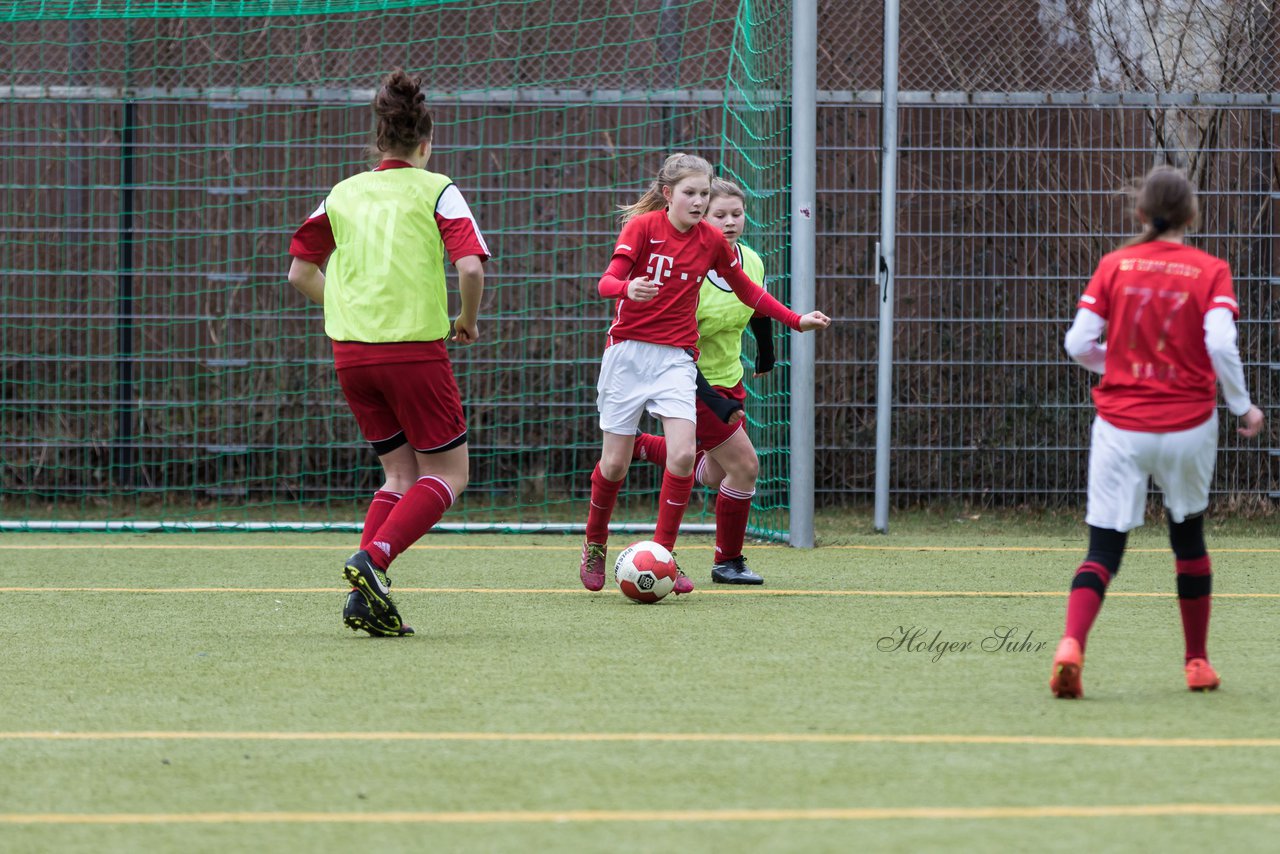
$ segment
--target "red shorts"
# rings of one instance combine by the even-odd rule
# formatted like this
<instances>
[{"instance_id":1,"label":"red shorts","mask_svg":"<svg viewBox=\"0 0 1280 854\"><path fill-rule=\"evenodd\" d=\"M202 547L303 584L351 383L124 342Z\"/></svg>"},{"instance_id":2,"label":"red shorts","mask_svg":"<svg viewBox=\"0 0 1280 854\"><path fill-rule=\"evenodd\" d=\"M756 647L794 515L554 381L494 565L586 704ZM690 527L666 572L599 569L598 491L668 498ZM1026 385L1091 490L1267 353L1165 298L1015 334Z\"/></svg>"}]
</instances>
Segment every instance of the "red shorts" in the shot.
<instances>
[{"instance_id":1,"label":"red shorts","mask_svg":"<svg viewBox=\"0 0 1280 854\"><path fill-rule=\"evenodd\" d=\"M715 449L732 437L734 433L745 428L745 418L738 420L732 424L725 424L700 398L697 402L696 429L697 450L707 451ZM726 397L744 403L746 399L746 390L740 381L732 388L713 386L714 390Z\"/></svg>"},{"instance_id":2,"label":"red shorts","mask_svg":"<svg viewBox=\"0 0 1280 854\"><path fill-rule=\"evenodd\" d=\"M363 435L380 457L406 443L423 453L438 453L464 444L467 440L467 429L459 393L449 360L445 358L436 360L338 367L337 372L341 387Z\"/></svg>"}]
</instances>

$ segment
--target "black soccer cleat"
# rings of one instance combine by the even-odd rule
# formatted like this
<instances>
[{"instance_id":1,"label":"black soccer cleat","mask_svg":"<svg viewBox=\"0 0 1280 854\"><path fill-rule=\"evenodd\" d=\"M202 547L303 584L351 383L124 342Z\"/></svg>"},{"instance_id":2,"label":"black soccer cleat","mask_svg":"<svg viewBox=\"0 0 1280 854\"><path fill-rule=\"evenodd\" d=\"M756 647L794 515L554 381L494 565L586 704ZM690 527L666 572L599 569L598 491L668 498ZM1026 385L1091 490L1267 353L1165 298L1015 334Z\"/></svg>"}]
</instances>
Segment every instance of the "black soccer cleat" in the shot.
<instances>
[{"instance_id":1,"label":"black soccer cleat","mask_svg":"<svg viewBox=\"0 0 1280 854\"><path fill-rule=\"evenodd\" d=\"M360 549L346 561L343 574L347 582L362 594L366 605L372 616L382 625L397 630L402 622L397 609L390 596L390 582L385 572L376 566L367 552Z\"/></svg>"},{"instance_id":2,"label":"black soccer cleat","mask_svg":"<svg viewBox=\"0 0 1280 854\"><path fill-rule=\"evenodd\" d=\"M402 623L394 627L377 620L372 614L361 592L353 589L349 594L343 610L343 623L354 631L364 631L375 637L397 637L414 635L413 628Z\"/></svg>"},{"instance_id":3,"label":"black soccer cleat","mask_svg":"<svg viewBox=\"0 0 1280 854\"><path fill-rule=\"evenodd\" d=\"M723 584L754 585L762 585L764 581L763 577L748 568L744 557L740 556L714 565L711 572L713 582Z\"/></svg>"}]
</instances>

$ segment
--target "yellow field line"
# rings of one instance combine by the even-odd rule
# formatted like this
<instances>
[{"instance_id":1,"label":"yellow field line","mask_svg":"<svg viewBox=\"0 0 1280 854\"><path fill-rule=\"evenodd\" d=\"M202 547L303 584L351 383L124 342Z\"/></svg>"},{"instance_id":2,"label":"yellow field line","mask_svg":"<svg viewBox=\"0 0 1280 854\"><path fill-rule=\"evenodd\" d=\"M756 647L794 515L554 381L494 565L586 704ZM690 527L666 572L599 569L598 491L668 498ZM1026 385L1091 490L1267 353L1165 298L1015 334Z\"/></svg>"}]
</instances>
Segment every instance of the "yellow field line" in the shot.
<instances>
[{"instance_id":1,"label":"yellow field line","mask_svg":"<svg viewBox=\"0 0 1280 854\"><path fill-rule=\"evenodd\" d=\"M1162 748L1280 748L1280 738L1191 738L943 734L811 733L574 733L358 731L343 732L219 731L105 731L95 732L17 731L0 733L0 742L38 741L104 742L115 741L235 741L318 742L360 741L403 742L670 743L797 744L901 744L963 746L984 745Z\"/></svg>"},{"instance_id":2,"label":"yellow field line","mask_svg":"<svg viewBox=\"0 0 1280 854\"><path fill-rule=\"evenodd\" d=\"M95 550L254 551L315 551L350 553L353 547L349 545L303 545L289 544L267 545L194 544L190 543L90 544L73 542L40 544L11 544L0 541L0 552L28 550L52 551ZM1083 553L1087 550L1083 539L1080 546L954 546L857 544L820 546L816 552L851 550L885 552L947 552L970 553L986 552L1049 553ZM526 551L577 552L582 544L578 540L561 545L538 545L522 544L500 545L458 544L416 544L413 551ZM1211 553L1262 554L1280 554L1280 548L1212 548ZM681 543L681 551L712 551L713 544ZM1169 553L1169 548L1127 548L1126 553ZM752 550L784 550L792 547L779 544L752 544Z\"/></svg>"},{"instance_id":3,"label":"yellow field line","mask_svg":"<svg viewBox=\"0 0 1280 854\"><path fill-rule=\"evenodd\" d=\"M871 597L952 597L999 598L1066 597L1070 591L1012 591L866 590L763 589L737 590L701 589L697 595L752 596ZM232 593L255 594L326 594L343 591L337 587L278 588L223 587L183 587L147 588L79 586L42 586L38 587L0 586L0 593L95 593L174 594ZM485 588L481 587L447 588L396 586L396 594L411 593L452 594L548 594L587 595L588 591L578 588ZM1108 591L1107 598L1171 598L1176 592L1142 592ZM1280 593L1213 593L1214 599L1280 599Z\"/></svg>"},{"instance_id":4,"label":"yellow field line","mask_svg":"<svg viewBox=\"0 0 1280 854\"><path fill-rule=\"evenodd\" d=\"M402 811L366 812L262 812L240 811L188 813L0 813L0 825L157 825L180 824L406 824L488 824L681 822L685 823L748 822L932 820L962 820L1208 816L1280 816L1280 804L1216 804L1176 803L1164 804L1072 806L891 807L783 809L665 810L656 814L648 810L485 811L453 812Z\"/></svg>"}]
</instances>

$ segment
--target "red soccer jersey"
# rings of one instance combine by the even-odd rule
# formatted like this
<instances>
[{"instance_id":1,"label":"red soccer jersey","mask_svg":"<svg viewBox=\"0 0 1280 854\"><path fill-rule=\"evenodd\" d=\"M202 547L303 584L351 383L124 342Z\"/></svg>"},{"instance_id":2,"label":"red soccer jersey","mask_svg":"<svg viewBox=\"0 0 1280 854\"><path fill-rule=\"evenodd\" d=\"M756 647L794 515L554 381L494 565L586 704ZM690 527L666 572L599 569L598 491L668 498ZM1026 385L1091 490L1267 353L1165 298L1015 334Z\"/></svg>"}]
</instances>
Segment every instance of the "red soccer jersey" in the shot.
<instances>
[{"instance_id":1,"label":"red soccer jersey","mask_svg":"<svg viewBox=\"0 0 1280 854\"><path fill-rule=\"evenodd\" d=\"M659 287L658 294L650 301L639 303L623 297L617 300L614 318L608 332L608 346L619 340L635 340L692 350L698 339L696 315L701 283L709 270L716 269L724 274L734 267L740 273L741 267L736 254L718 229L703 220L683 234L671 224L664 209L636 216L624 226L615 246L613 258L627 258L632 264L630 274L620 277L627 280L647 274ZM760 304L762 312L795 326L794 312L782 317L764 306L775 302L771 298Z\"/></svg>"},{"instance_id":2,"label":"red soccer jersey","mask_svg":"<svg viewBox=\"0 0 1280 854\"><path fill-rule=\"evenodd\" d=\"M1107 321L1105 372L1092 394L1100 416L1113 425L1126 430L1160 433L1189 429L1208 420L1216 406L1216 375L1204 342L1204 317L1212 309L1225 308L1239 315L1228 263L1189 246L1156 240L1104 255L1078 306L1094 312Z\"/></svg>"}]
</instances>

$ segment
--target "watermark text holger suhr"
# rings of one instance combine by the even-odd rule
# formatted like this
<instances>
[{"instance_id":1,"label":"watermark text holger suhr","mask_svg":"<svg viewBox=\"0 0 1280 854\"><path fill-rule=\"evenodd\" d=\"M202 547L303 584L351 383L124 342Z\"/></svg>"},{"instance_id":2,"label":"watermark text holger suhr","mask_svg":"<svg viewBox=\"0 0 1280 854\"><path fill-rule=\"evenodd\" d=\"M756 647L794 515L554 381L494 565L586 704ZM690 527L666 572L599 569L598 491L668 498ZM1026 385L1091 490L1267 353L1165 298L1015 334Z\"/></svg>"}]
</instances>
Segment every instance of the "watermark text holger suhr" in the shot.
<instances>
[{"instance_id":1,"label":"watermark text holger suhr","mask_svg":"<svg viewBox=\"0 0 1280 854\"><path fill-rule=\"evenodd\" d=\"M876 649L882 652L900 652L926 654L935 664L948 654L975 650L990 653L1030 653L1041 652L1048 645L1047 641L1033 640L1034 630L1023 630L1017 626L997 626L987 635L979 640L955 640L944 638L942 630L932 630L926 627L912 626L897 626L893 632L877 640Z\"/></svg>"}]
</instances>

